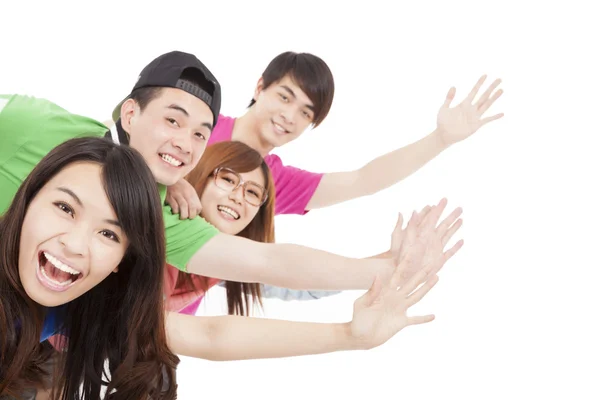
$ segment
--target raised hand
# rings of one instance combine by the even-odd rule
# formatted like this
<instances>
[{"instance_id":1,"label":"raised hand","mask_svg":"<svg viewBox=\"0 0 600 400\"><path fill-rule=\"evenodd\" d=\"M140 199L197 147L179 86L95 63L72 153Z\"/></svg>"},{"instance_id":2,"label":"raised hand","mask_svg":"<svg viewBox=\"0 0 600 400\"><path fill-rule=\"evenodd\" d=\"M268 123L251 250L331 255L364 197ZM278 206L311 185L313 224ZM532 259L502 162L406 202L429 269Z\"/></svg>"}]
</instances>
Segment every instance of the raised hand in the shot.
<instances>
[{"instance_id":1,"label":"raised hand","mask_svg":"<svg viewBox=\"0 0 600 400\"><path fill-rule=\"evenodd\" d=\"M438 225L439 220L447 204L447 200L443 199L435 206L426 206L418 213L414 212L405 229L401 228L401 215L392 236L392 243L390 255L395 258L397 266L408 253L414 258L418 249L413 247L419 245L419 249L424 252L423 257L423 263L412 263L405 266L402 271L403 281L408 281L415 273L424 268L433 267L441 268L445 262L457 252L463 244L462 240L457 242L452 248L445 252L443 251L450 240L462 225L462 219L458 219L462 213L462 208L457 208L451 213ZM412 225L414 229L410 229Z\"/></svg>"},{"instance_id":2,"label":"raised hand","mask_svg":"<svg viewBox=\"0 0 600 400\"><path fill-rule=\"evenodd\" d=\"M449 251L444 251L444 247L460 227L461 222L458 218L462 210L458 207L439 226L437 223L447 203L446 198L434 207L427 206L419 213L414 212L406 228L396 235L396 240L402 240L397 255L399 261L393 274L387 282L383 282L378 276L369 290L355 302L353 319L350 326L351 335L364 349L378 346L387 341L406 326L429 322L435 319L433 315L411 317L407 315L408 308L420 301L438 281L437 273L450 258L462 247L463 241L458 241ZM401 215L398 221L401 227Z\"/></svg>"},{"instance_id":3,"label":"raised hand","mask_svg":"<svg viewBox=\"0 0 600 400\"><path fill-rule=\"evenodd\" d=\"M475 98L486 78L484 74L478 81L470 93L461 103L454 107L450 108L450 105L456 94L456 90L453 86L449 91L445 101L438 112L437 121L437 129L441 139L445 145L450 145L465 139L469 137L485 124L503 117L504 113L499 113L489 117L482 118L483 115L503 93L502 89L494 91L501 83L501 79L496 79L480 97L477 101Z\"/></svg>"}]
</instances>

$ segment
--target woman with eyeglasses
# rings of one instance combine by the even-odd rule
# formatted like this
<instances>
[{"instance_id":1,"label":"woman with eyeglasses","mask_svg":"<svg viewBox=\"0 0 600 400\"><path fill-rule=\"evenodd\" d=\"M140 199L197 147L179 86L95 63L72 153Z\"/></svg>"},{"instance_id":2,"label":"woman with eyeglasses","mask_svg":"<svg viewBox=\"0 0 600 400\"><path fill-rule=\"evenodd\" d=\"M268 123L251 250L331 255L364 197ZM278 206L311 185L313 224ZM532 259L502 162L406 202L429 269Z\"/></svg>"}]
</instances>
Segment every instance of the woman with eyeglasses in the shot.
<instances>
[{"instance_id":1,"label":"woman with eyeglasses","mask_svg":"<svg viewBox=\"0 0 600 400\"><path fill-rule=\"evenodd\" d=\"M274 207L275 198L273 181L267 165L258 152L241 142L222 142L207 148L200 163L186 178L197 191L203 205L201 216L224 233L241 236L256 241L270 243L274 242ZM220 280L184 273L169 265L166 271L166 287L171 289L167 298L167 309L186 314L194 314L205 292L211 287L220 282ZM228 309L230 314L248 315L250 297L255 303L261 304L261 285L257 283L248 283L225 281L224 285L227 291Z\"/></svg>"}]
</instances>

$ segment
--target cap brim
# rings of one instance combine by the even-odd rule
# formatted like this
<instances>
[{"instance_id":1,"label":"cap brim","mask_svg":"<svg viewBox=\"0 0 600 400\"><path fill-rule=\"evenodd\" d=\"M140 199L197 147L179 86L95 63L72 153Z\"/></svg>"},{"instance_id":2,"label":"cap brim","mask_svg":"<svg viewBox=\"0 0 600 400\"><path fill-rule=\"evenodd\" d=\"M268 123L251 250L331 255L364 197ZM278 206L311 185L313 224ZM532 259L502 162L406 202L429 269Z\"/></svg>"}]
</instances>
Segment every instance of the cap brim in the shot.
<instances>
[{"instance_id":1,"label":"cap brim","mask_svg":"<svg viewBox=\"0 0 600 400\"><path fill-rule=\"evenodd\" d=\"M120 118L121 108L124 102L129 99L129 96L128 96L125 98L120 102L118 104L114 109L112 115L112 121L116 123Z\"/></svg>"}]
</instances>

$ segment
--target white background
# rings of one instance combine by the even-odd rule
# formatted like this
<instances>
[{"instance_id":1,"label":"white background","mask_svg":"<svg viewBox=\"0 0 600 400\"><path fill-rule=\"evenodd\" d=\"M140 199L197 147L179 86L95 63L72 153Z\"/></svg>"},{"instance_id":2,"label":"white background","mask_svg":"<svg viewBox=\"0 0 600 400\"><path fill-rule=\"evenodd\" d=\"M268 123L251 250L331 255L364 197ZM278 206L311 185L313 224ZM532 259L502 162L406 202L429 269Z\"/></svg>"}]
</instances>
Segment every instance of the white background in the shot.
<instances>
[{"instance_id":1,"label":"white background","mask_svg":"<svg viewBox=\"0 0 600 400\"><path fill-rule=\"evenodd\" d=\"M386 250L398 210L406 213L447 196L451 206L463 206L465 223L460 232L466 246L442 271L440 283L413 312L437 314L434 323L406 329L382 347L366 352L347 352L287 359L219 363L183 358L178 371L180 399L212 398L289 399L363 398L462 399L600 398L596 380L600 372L598 263L599 213L597 144L600 82L597 39L600 35L597 18L585 2L571 1L560 6L530 2L486 1L418 2L350 1L336 5L328 1L250 1L238 3L223 1L165 2L160 5L98 2L94 8L79 2L10 3L0 6L1 26L0 92L30 94L51 99L71 111L107 120L115 104L129 92L141 68L160 53L176 49L195 53L215 74L223 85L223 114L241 115L265 66L275 55L288 50L314 52L329 64L337 81L333 110L322 126L277 152L288 163L315 171L334 171L359 167L382 153L413 142L433 130L437 111L452 84L458 88L457 99L466 95L481 74L502 78L505 93L488 113L505 112L506 117L481 129L476 135L448 150L410 178L379 194L302 216L277 217L277 240L302 244L349 256L363 257ZM266 302L266 317L328 322L350 320L356 291L320 301L307 303ZM223 308L223 291L211 291L201 313L218 314Z\"/></svg>"}]
</instances>

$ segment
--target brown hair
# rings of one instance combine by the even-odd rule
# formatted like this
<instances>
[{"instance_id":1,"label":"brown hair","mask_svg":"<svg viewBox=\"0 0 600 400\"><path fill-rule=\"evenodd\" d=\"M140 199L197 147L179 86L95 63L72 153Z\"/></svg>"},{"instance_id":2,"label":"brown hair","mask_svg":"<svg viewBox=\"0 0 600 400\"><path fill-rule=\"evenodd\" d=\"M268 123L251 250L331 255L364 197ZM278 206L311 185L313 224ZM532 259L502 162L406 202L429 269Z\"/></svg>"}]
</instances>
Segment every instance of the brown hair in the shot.
<instances>
[{"instance_id":1,"label":"brown hair","mask_svg":"<svg viewBox=\"0 0 600 400\"><path fill-rule=\"evenodd\" d=\"M272 177L269 168L261 155L245 143L234 141L216 143L208 147L202 157L199 164L186 178L201 196L213 173L219 167L226 167L241 173L250 172L260 167L263 173L268 197L253 220L237 235L258 242L271 243L275 242L274 225L275 191ZM228 308L229 314L249 315L249 296L262 305L260 294L260 283L249 283L225 281L225 285L227 292ZM208 285L207 279L194 279L188 274L179 271L176 288L188 288L192 290L206 290Z\"/></svg>"},{"instance_id":2,"label":"brown hair","mask_svg":"<svg viewBox=\"0 0 600 400\"><path fill-rule=\"evenodd\" d=\"M100 398L106 359L110 376L106 398L112 400L137 398L176 399L175 368L179 360L168 348L166 338L163 293L163 277L166 260L164 230L159 194L152 174L140 154L126 146L120 146L102 138L80 138L70 140L58 146L45 156L20 186L8 210L0 221L0 371L0 394L16 396L26 387L41 387L45 375L40 368L48 356L48 349L39 343L46 309L27 296L19 277L18 264L22 225L31 202L46 183L67 166L75 162L89 162L101 165L104 189L130 244L118 267L118 273L111 274L96 286L67 304L54 308L62 332L68 339L59 346L66 346L66 351L61 354L52 379L54 391L51 397L65 400Z\"/></svg>"}]
</instances>

